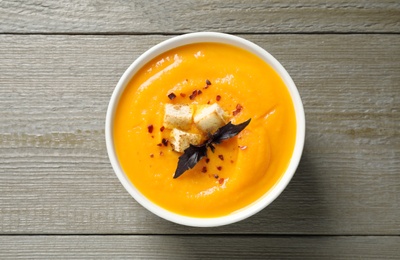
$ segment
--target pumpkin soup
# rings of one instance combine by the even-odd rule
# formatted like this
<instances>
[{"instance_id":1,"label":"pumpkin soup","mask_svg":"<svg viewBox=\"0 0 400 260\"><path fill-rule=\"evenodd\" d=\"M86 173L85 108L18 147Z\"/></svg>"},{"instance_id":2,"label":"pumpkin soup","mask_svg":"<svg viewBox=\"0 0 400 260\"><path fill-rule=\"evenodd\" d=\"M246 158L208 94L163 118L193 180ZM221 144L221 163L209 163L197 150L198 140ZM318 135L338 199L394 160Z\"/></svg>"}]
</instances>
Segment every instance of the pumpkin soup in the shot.
<instances>
[{"instance_id":1,"label":"pumpkin soup","mask_svg":"<svg viewBox=\"0 0 400 260\"><path fill-rule=\"evenodd\" d=\"M113 132L116 152L121 166L133 185L146 197L161 207L178 214L194 217L212 217L225 216L254 202L274 186L286 170L294 150L296 130L296 123L294 107L289 93L283 82L273 68L253 54L237 47L218 43L197 43L179 47L164 53L142 67L132 79L120 98L116 111ZM208 149L204 157L178 177L174 175L179 160L189 145L199 145L207 141L213 133L225 125L230 124L239 125L246 121L246 127L233 137L214 145L212 150ZM214 115L213 120L204 119Z\"/></svg>"}]
</instances>

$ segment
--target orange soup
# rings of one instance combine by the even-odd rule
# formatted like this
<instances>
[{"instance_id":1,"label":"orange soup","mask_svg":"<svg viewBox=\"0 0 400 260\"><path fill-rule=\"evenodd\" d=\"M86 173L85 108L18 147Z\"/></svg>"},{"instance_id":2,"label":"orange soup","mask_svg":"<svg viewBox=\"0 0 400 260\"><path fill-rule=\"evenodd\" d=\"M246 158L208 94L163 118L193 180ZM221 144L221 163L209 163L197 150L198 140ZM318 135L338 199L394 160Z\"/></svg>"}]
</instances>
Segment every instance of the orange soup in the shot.
<instances>
[{"instance_id":1,"label":"orange soup","mask_svg":"<svg viewBox=\"0 0 400 260\"><path fill-rule=\"evenodd\" d=\"M116 152L122 168L133 184L143 195L161 207L178 214L194 217L215 217L228 215L254 202L275 185L287 168L295 146L296 124L294 106L289 93L280 77L269 65L251 53L233 46L216 43L198 43L179 47L164 53L145 65L132 79L120 98L115 117L113 132ZM215 151L208 150L207 157L202 158L195 166L177 178L173 178L179 158L182 154L173 150L169 142L171 129L164 127L164 114L166 104L178 104L195 106L218 103L228 116L227 120L237 125L251 118L250 124L238 135L215 146ZM188 131L197 132L194 125Z\"/></svg>"}]
</instances>

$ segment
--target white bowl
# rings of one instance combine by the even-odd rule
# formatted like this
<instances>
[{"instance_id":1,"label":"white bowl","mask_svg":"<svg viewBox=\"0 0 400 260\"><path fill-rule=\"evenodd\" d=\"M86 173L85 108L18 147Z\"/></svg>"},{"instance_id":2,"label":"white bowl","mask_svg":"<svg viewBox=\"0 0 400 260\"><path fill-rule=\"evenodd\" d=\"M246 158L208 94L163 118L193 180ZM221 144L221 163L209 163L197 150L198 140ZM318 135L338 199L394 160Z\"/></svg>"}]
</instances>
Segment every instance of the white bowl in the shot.
<instances>
[{"instance_id":1,"label":"white bowl","mask_svg":"<svg viewBox=\"0 0 400 260\"><path fill-rule=\"evenodd\" d=\"M242 220L251 216L262 210L278 197L288 184L295 172L299 163L303 149L305 136L305 119L303 105L297 89L291 77L281 64L269 53L257 45L249 41L239 37L222 33L208 32L200 32L196 33L191 33L171 38L149 49L133 62L121 77L112 95L107 112L105 126L105 131L107 150L112 166L121 183L134 199L147 209L162 218L183 225L201 227L209 227L227 225ZM287 170L275 185L259 199L246 207L231 214L226 216L207 218L188 217L171 212L155 204L146 198L130 181L122 169L117 157L114 145L113 136L113 126L116 108L123 91L137 71L143 66L157 56L167 51L180 46L200 42L212 42L223 43L239 47L253 53L270 65L281 77L289 91L294 104L297 125L294 151Z\"/></svg>"}]
</instances>

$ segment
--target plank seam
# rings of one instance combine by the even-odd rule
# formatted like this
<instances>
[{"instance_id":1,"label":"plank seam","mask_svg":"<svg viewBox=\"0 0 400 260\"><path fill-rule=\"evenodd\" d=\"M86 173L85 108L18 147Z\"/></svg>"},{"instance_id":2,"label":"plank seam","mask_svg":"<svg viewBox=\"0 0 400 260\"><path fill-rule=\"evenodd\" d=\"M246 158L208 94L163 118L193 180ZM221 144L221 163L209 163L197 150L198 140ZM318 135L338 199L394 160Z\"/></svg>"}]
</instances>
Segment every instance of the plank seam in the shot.
<instances>
[{"instance_id":1,"label":"plank seam","mask_svg":"<svg viewBox=\"0 0 400 260\"><path fill-rule=\"evenodd\" d=\"M179 234L180 233L172 234L167 234L157 233L153 234L141 233L136 234L134 233L110 233L96 234L90 233L68 234L59 234L55 233L43 234L30 234L17 233L13 234L0 234L0 237L5 237L9 236L20 237L27 236L25 237L41 236L45 237L64 236L88 236L92 237L101 236L167 236L165 237L172 236L201 237L207 236L218 237L224 237L228 236L237 237L276 237L274 238L285 237L400 237L400 234L234 234L226 233L204 234L189 234L185 233Z\"/></svg>"},{"instance_id":2,"label":"plank seam","mask_svg":"<svg viewBox=\"0 0 400 260\"><path fill-rule=\"evenodd\" d=\"M142 32L81 32L83 33L76 32L72 33L64 32L0 32L0 35L54 35L84 36L146 36L177 36L191 32L172 33L168 33L154 32L150 33ZM313 32L264 32L260 33L238 32L222 32L229 34L252 35L400 35L400 32L389 32L391 31L383 32L334 32L318 31Z\"/></svg>"}]
</instances>

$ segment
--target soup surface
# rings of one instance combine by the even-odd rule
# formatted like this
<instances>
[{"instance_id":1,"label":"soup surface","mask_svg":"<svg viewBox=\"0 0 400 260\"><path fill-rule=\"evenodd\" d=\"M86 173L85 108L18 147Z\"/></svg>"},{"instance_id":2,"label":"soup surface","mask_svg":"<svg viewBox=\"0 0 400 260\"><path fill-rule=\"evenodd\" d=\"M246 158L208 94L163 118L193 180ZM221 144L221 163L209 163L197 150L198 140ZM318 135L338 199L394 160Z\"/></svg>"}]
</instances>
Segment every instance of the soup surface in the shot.
<instances>
[{"instance_id":1,"label":"soup surface","mask_svg":"<svg viewBox=\"0 0 400 260\"><path fill-rule=\"evenodd\" d=\"M295 111L289 93L280 77L269 65L251 53L233 46L215 43L199 43L179 47L162 54L147 64L133 77L120 99L116 112L113 131L115 146L119 161L125 173L136 188L151 201L168 210L182 215L196 217L213 217L227 215L248 205L260 198L264 194L278 181L287 168L294 149L296 129ZM251 118L250 124L237 136L216 145L214 153L208 150L207 157L202 159L194 168L187 171L177 179L173 177L181 153L173 151L169 142L171 130L163 127L165 104L187 104L193 106L218 103L226 113L233 124L239 124ZM193 125L189 131L195 133L199 130ZM176 97L171 100L171 92ZM194 98L193 91L197 94Z\"/></svg>"}]
</instances>

